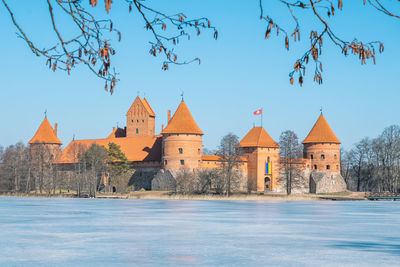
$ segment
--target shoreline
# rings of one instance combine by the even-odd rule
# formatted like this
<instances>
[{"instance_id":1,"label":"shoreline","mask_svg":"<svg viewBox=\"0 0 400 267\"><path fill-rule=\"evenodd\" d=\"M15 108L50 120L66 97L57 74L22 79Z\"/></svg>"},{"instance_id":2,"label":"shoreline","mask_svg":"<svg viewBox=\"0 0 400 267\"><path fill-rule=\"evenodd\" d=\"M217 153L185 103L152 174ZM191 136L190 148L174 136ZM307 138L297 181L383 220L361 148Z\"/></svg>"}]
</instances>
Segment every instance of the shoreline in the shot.
<instances>
[{"instance_id":1,"label":"shoreline","mask_svg":"<svg viewBox=\"0 0 400 267\"><path fill-rule=\"evenodd\" d=\"M97 193L95 198L100 199L145 199L176 200L209 200L232 201L367 201L364 192L353 192L349 191L333 194L293 194L288 196L281 193L267 193L263 194L257 193L248 194L240 193L233 194L229 197L222 195L203 194L195 195L187 195L175 194L168 191L137 191L124 194ZM22 194L0 193L0 197L28 197L35 198L89 198L87 197L78 197L74 194L59 194L55 195L39 194Z\"/></svg>"}]
</instances>

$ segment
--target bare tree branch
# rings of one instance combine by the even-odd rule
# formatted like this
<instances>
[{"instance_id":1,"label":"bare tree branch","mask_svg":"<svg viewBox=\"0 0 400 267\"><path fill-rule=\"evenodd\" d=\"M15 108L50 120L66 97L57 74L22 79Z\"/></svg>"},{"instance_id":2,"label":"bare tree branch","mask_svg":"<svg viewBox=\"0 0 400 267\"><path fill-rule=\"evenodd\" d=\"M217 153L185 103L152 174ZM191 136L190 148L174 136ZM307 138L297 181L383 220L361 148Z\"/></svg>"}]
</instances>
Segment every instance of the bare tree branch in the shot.
<instances>
[{"instance_id":1,"label":"bare tree branch","mask_svg":"<svg viewBox=\"0 0 400 267\"><path fill-rule=\"evenodd\" d=\"M110 32L116 34L118 41L121 41L121 33L113 27L113 22L109 19L104 20L96 18L93 14L85 9L82 5L83 0L47 0L52 30L56 35L58 43L46 49L39 49L37 45L32 42L17 21L11 9L6 2L6 0L1 0L8 12L14 25L18 29L17 35L24 40L35 55L47 58L46 64L54 71L60 69L65 71L69 74L72 69L81 63L87 67L98 77L105 81L105 89L113 93L116 82L118 81L117 74L112 66L111 56L116 53L111 44L111 39L115 39L115 35L108 37ZM218 36L218 32L215 27L211 25L210 21L206 18L193 19L189 20L182 12L174 15L167 15L144 4L146 0L124 0L129 7L129 12L132 12L132 6L134 6L145 22L145 28L151 31L156 42L150 42L151 46L150 53L155 56L159 54L166 56L161 69L168 70L168 64L182 65L191 63L195 61L200 63L200 59L196 58L189 60L178 60L178 56L173 49L168 48L169 44L176 45L182 37L186 37L190 40L190 33L186 29L193 29L198 36L202 30L213 30L215 40ZM64 26L58 28L55 8L71 19L73 28L79 33L68 39L61 31ZM104 0L107 13L111 10L112 0ZM97 6L98 0L90 0L89 2L92 7ZM167 24L169 24L171 30L167 31ZM169 33L170 35L161 34L161 32Z\"/></svg>"},{"instance_id":2,"label":"bare tree branch","mask_svg":"<svg viewBox=\"0 0 400 267\"><path fill-rule=\"evenodd\" d=\"M297 74L299 84L302 85L304 81L303 77L305 74L306 66L309 62L311 55L315 63L314 76L314 81L321 85L322 81L322 63L319 59L322 53L323 40L326 37L334 44L340 48L342 53L346 56L350 53L354 55L358 55L361 64L366 64L368 59L372 59L373 63L376 64L375 55L376 48L381 53L384 49L383 44L379 41L362 42L355 39L352 41L347 41L337 36L328 23L328 19L335 15L335 8L333 4L333 0L310 0L306 3L301 1L292 1L276 0L284 4L289 9L291 16L295 21L296 25L291 35L295 42L300 40L300 24L298 18L294 12L294 8L303 11L312 11L312 14L323 27L323 29L319 34L317 29L312 29L310 35L310 47L294 64L293 71L289 73L290 83L294 84L294 75ZM289 38L287 32L279 26L268 16L264 16L263 5L263 1L259 0L259 4L261 13L261 19L268 22L265 38L269 38L273 28L276 28L277 35L282 31L285 36L285 48L289 51ZM367 0L370 4L380 11L390 16L398 17L385 9L378 0ZM342 8L342 0L337 0L337 6L340 11ZM322 16L322 12L326 12L326 16ZM364 5L366 1L364 0Z\"/></svg>"}]
</instances>

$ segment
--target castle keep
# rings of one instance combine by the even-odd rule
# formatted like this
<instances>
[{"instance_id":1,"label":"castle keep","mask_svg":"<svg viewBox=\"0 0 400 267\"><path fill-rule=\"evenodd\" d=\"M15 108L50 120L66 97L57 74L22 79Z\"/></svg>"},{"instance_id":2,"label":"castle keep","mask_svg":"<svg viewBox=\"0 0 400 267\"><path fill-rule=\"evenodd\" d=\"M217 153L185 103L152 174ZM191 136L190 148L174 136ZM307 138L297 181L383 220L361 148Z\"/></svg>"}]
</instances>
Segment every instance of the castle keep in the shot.
<instances>
[{"instance_id":1,"label":"castle keep","mask_svg":"<svg viewBox=\"0 0 400 267\"><path fill-rule=\"evenodd\" d=\"M78 161L78 155L94 144L107 147L110 142L118 145L136 172L132 178L134 188L157 189L172 189L160 187L156 182L165 179L173 181L177 172L184 170L198 171L204 169L213 169L221 167L221 157L217 155L203 155L202 146L202 138L204 134L193 117L186 103L182 100L172 118L169 110L167 124L157 136L155 132L155 120L156 116L147 99L137 96L127 113L126 127L113 129L108 137L100 139L73 140L61 151L61 143L57 136L57 123L53 129L46 117L34 136L30 141L31 153L37 153L45 148L47 152L47 157L54 159L54 163L61 169L66 170L71 169ZM241 159L237 169L243 176L241 190L246 190L246 186L251 184L253 190L261 191L286 192L285 164L290 160L295 169L292 184L294 193L319 193L338 192L346 190L346 185L340 174L340 142L321 113L313 128L303 142L303 158L298 159L285 159L280 157L280 146L271 137L263 127L254 127L242 138L237 147L241 152Z\"/></svg>"}]
</instances>

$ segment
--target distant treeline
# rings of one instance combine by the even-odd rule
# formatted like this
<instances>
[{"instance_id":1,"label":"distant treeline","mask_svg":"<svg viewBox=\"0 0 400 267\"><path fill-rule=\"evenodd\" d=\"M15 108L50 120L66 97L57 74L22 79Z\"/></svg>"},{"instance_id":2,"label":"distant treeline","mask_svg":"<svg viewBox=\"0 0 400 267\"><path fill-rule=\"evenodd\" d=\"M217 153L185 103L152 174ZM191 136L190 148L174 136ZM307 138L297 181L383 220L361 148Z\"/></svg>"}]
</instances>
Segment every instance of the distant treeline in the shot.
<instances>
[{"instance_id":1,"label":"distant treeline","mask_svg":"<svg viewBox=\"0 0 400 267\"><path fill-rule=\"evenodd\" d=\"M342 151L341 164L342 175L347 183L348 189L355 191L390 192L400 192L400 126L393 125L386 128L378 137L371 139L367 137L356 143L352 149L348 151Z\"/></svg>"},{"instance_id":2,"label":"distant treeline","mask_svg":"<svg viewBox=\"0 0 400 267\"><path fill-rule=\"evenodd\" d=\"M75 164L54 164L57 154L53 148L44 144L34 144L31 148L21 142L4 148L0 146L0 193L52 195L68 194L80 197L95 197L97 192L115 192L124 193L136 189L133 179L135 171L118 145L110 143L107 148L94 144L89 147L76 147L77 156ZM240 163L240 151L236 149L238 142L238 137L232 134L228 134L222 138L218 153L221 158L221 166L216 170L204 170L196 174L186 171L178 174L173 189L176 193L183 194L201 193L212 191L218 194L229 194L237 189L241 177L235 170Z\"/></svg>"},{"instance_id":3,"label":"distant treeline","mask_svg":"<svg viewBox=\"0 0 400 267\"><path fill-rule=\"evenodd\" d=\"M24 143L18 143L4 148L0 146L0 193L23 193L30 194L34 193L51 195L71 192L78 196L95 196L97 191L111 191L126 192L133 189L128 183L134 171L129 165L125 156L117 145L111 143L108 148L94 145L79 154L78 163L74 165L67 171L52 163L54 159L45 146L33 153ZM400 192L400 126L394 125L387 127L376 139L365 138L354 145L352 149L346 151L342 149L341 154L341 172L349 190L356 191L385 192ZM222 139L218 154L222 156L223 162L220 170L210 171L202 173L198 187L204 191L205 185L218 185L216 188L223 193L229 193L231 184L235 178L228 175L239 161L240 153L226 147L234 147L238 141L237 136L229 134ZM191 176L185 174L177 182L176 191L191 192L185 188L192 188L192 180L187 187L190 179L186 179ZM284 142L280 142L282 151L286 149ZM230 155L223 151L234 151ZM104 187L105 180L108 187ZM213 191L217 191L213 186ZM228 170L226 166L230 166Z\"/></svg>"},{"instance_id":4,"label":"distant treeline","mask_svg":"<svg viewBox=\"0 0 400 267\"><path fill-rule=\"evenodd\" d=\"M80 197L84 196L95 197L97 191L112 191L118 188L119 192L125 192L128 188L128 182L134 170L130 168L125 156L120 150L119 146L113 143L109 144L108 149L102 146L94 145L82 150L79 154L76 164L72 164L67 168L53 163L55 158L54 150L45 145L36 145L34 150L20 142L15 145L11 145L5 149L0 146L0 193L7 193L34 194L47 195L70 194Z\"/></svg>"}]
</instances>

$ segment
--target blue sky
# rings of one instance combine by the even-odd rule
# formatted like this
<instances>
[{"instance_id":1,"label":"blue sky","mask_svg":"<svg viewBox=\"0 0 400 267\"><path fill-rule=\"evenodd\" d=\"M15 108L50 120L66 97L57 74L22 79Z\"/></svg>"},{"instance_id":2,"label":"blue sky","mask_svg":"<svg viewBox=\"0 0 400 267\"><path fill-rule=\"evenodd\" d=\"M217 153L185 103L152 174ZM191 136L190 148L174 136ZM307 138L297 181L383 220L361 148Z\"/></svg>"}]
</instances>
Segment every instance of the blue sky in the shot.
<instances>
[{"instance_id":1,"label":"blue sky","mask_svg":"<svg viewBox=\"0 0 400 267\"><path fill-rule=\"evenodd\" d=\"M262 107L264 111L264 127L277 142L282 131L290 129L296 132L300 140L304 139L318 117L321 106L326 118L346 150L365 136L375 137L387 126L400 123L399 87L398 77L400 20L389 18L369 7L362 6L362 1L346 1L342 12L338 12L331 21L334 30L344 39L352 40L355 36L364 41L381 40L385 45L385 52L377 57L377 64L361 65L356 57L343 57L339 50L326 40L322 57L324 82L321 86L312 82L312 67L307 71L303 87L288 84L288 75L295 61L305 50L307 43L291 43L289 53L284 49L282 36L264 40L266 26L259 18L258 0L219 0L189 1L179 0L159 1L148 1L155 8L171 13L182 11L189 17L208 17L219 30L219 39L215 42L211 32L192 37L191 41L182 43L176 48L179 56L184 58L201 57L202 65L171 66L169 71L161 71L162 58L155 58L148 53L151 35L143 29L143 23L137 13L128 14L126 5L114 4L109 16L114 22L114 27L122 31L122 41L114 45L117 50L114 60L120 80L112 97L103 90L104 83L82 66L75 69L70 76L61 71L49 71L43 58L34 56L24 42L16 37L15 30L4 7L0 5L1 62L0 66L1 80L0 114L1 118L0 145L6 146L20 141L27 142L34 134L42 120L46 109L51 123L59 122L59 137L64 144L68 144L74 135L79 139L106 137L115 125L124 126L126 113L139 91L141 97L145 94L156 114L156 132L160 132L162 124L166 122L168 108L174 112L180 102L180 94L184 90L185 100L198 124L205 134L204 146L211 149L216 148L222 136L231 131L242 138L260 118L252 115L253 111ZM45 3L34 1L18 1L11 4L17 19L27 32L40 47L54 40ZM294 24L287 10L272 1L264 1L264 8L278 23L292 30ZM302 38L308 38L311 23L315 23L307 13L298 13L302 27ZM99 15L107 17L101 8L96 10Z\"/></svg>"}]
</instances>

